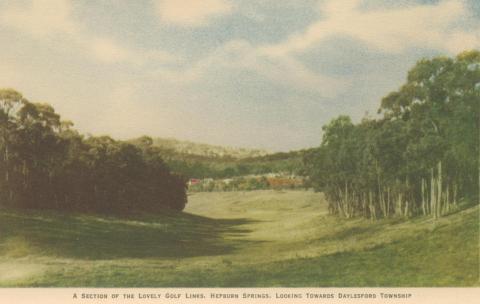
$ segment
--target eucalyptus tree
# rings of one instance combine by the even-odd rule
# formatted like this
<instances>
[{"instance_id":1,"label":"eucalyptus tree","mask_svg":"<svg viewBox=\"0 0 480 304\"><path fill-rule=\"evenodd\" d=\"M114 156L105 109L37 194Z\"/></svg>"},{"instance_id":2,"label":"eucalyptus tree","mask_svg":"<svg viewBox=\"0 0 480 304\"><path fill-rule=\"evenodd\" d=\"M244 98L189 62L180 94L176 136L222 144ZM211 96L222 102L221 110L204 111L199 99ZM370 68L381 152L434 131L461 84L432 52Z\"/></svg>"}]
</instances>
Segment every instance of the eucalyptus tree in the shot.
<instances>
[{"instance_id":1,"label":"eucalyptus tree","mask_svg":"<svg viewBox=\"0 0 480 304\"><path fill-rule=\"evenodd\" d=\"M421 188L422 206L423 213L430 213L436 218L451 208L452 204L456 204L458 195L473 195L478 177L478 165L479 118L480 98L480 53L476 51L462 53L455 58L440 57L428 60L421 60L408 74L407 82L397 91L392 93L382 100L380 112L384 113L385 118L392 121L399 120L405 121L408 125L409 138L406 159L410 164L403 164L408 168L410 175L417 178L417 188ZM429 201L429 209L425 203L427 196Z\"/></svg>"},{"instance_id":2,"label":"eucalyptus tree","mask_svg":"<svg viewBox=\"0 0 480 304\"><path fill-rule=\"evenodd\" d=\"M0 179L0 205L9 207L22 208L49 209L128 214L138 212L161 212L166 209L183 210L186 203L186 188L184 179L172 173L162 160L162 151L151 147L152 141L146 138L137 145L125 142L117 141L107 136L86 138L73 129L71 122L62 121L60 117L50 105L42 103L33 103L27 100L19 93L10 89L0 91L0 170L3 174Z\"/></svg>"},{"instance_id":3,"label":"eucalyptus tree","mask_svg":"<svg viewBox=\"0 0 480 304\"><path fill-rule=\"evenodd\" d=\"M480 51L471 51L460 54L454 58L441 57L421 60L409 71L406 83L382 99L379 112L382 116L376 119L365 119L355 126L346 115L335 119L323 128L324 132L321 146L307 154L304 161L311 183L316 190L324 191L330 203L330 210L348 217L359 214L372 218L393 216L431 215L436 218L456 207L460 199L478 202L478 190L480 186L479 142L480 98Z\"/></svg>"},{"instance_id":4,"label":"eucalyptus tree","mask_svg":"<svg viewBox=\"0 0 480 304\"><path fill-rule=\"evenodd\" d=\"M12 163L11 162L14 151L12 151L12 143L17 126L17 113L25 101L22 95L18 92L12 89L0 89L0 149L1 153L0 162L0 166L3 172L0 187L2 190L0 196L0 200L8 204L12 203L14 197L14 193L11 184Z\"/></svg>"}]
</instances>

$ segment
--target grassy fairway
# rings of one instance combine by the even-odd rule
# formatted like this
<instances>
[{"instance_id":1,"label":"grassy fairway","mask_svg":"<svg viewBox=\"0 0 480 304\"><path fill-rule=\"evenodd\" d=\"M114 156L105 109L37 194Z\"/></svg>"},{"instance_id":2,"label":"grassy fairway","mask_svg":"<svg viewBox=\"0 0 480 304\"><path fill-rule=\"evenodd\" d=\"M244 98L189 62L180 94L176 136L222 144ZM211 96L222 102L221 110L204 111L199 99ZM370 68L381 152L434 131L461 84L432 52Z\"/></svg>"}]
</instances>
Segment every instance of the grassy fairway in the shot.
<instances>
[{"instance_id":1,"label":"grassy fairway","mask_svg":"<svg viewBox=\"0 0 480 304\"><path fill-rule=\"evenodd\" d=\"M148 287L283 286L479 286L479 208L472 207L435 221L424 218L410 220L392 219L373 222L364 219L344 220L327 215L326 205L321 194L298 191L254 191L256 192L198 193L191 196L184 214L145 217L126 220L115 218L76 215L62 216L52 213L0 211L0 286L47 286Z\"/></svg>"}]
</instances>

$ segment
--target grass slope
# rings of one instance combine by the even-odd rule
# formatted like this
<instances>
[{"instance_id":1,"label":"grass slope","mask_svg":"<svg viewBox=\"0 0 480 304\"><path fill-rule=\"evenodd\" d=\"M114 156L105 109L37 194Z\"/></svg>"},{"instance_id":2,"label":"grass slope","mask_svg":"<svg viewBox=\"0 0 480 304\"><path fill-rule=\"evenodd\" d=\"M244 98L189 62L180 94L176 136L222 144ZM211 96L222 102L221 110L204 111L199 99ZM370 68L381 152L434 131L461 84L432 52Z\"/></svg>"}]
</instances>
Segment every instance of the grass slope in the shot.
<instances>
[{"instance_id":1,"label":"grass slope","mask_svg":"<svg viewBox=\"0 0 480 304\"><path fill-rule=\"evenodd\" d=\"M424 218L410 220L392 219L373 222L362 219L346 220L328 216L322 195L305 191L254 191L256 192L198 193L191 196L185 213L179 216L170 215L154 216L126 220L114 218L79 215L60 215L53 213L0 211L0 286L57 286L148 287L285 286L479 286L479 207L472 207L435 221Z\"/></svg>"}]
</instances>

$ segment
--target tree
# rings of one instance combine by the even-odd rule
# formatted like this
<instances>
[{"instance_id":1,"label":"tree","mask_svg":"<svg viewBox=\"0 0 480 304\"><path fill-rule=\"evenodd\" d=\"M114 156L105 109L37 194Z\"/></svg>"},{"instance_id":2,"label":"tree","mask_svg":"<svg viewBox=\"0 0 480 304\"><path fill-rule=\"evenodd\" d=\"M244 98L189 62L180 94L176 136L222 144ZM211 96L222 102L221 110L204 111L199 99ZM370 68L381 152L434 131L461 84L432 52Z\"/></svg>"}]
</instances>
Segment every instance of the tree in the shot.
<instances>
[{"instance_id":1,"label":"tree","mask_svg":"<svg viewBox=\"0 0 480 304\"><path fill-rule=\"evenodd\" d=\"M145 136L137 145L115 140L106 136L85 138L72 128L73 123L63 121L50 105L42 103L32 103L13 90L0 90L0 169L5 173L0 180L0 205L16 208L51 209L59 210L127 214L139 212L161 212L168 209L182 211L186 203L186 194L185 179L170 172L161 157L162 151L152 147L152 140Z\"/></svg>"},{"instance_id":2,"label":"tree","mask_svg":"<svg viewBox=\"0 0 480 304\"><path fill-rule=\"evenodd\" d=\"M365 119L355 126L348 117L341 116L322 128L324 132L321 146L307 154L304 159L306 169L315 190L324 191L330 204L330 211L349 217L358 214L373 218L397 215L406 217L419 214L429 214L436 218L456 208L460 198L478 202L478 189L480 185L479 145L480 93L480 51L471 51L460 54L455 58L442 57L421 60L409 71L406 83L398 90L387 95L382 101L379 111L384 116L377 119Z\"/></svg>"},{"instance_id":3,"label":"tree","mask_svg":"<svg viewBox=\"0 0 480 304\"><path fill-rule=\"evenodd\" d=\"M12 89L2 89L0 92L0 146L2 155L1 156L1 168L3 168L4 174L4 178L1 187L4 191L1 192L4 193L0 199L4 201L8 204L11 204L14 198L14 193L11 187L11 173L12 167L11 160L13 152L11 148L11 143L13 139L17 126L16 116L17 112L24 102L23 96L19 93Z\"/></svg>"}]
</instances>

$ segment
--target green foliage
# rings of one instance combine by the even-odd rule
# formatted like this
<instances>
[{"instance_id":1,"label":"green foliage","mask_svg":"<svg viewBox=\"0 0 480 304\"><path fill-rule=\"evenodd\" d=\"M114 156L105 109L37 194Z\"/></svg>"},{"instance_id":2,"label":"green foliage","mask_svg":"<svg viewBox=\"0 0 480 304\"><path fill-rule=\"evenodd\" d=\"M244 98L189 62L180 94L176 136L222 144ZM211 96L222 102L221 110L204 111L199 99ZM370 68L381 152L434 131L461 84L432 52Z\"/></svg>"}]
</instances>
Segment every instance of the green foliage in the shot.
<instances>
[{"instance_id":1,"label":"green foliage","mask_svg":"<svg viewBox=\"0 0 480 304\"><path fill-rule=\"evenodd\" d=\"M60 210L113 213L158 212L165 209L182 210L186 203L186 193L185 180L181 177L171 173L161 157L161 150L152 146L151 140L145 139L137 145L116 141L109 137L84 137L71 128L72 123L63 121L50 105L30 102L19 93L10 89L0 90L0 207L32 209L56 209Z\"/></svg>"},{"instance_id":2,"label":"green foliage","mask_svg":"<svg viewBox=\"0 0 480 304\"><path fill-rule=\"evenodd\" d=\"M307 150L302 151L282 152L263 155L258 152L248 150L239 150L226 148L222 154L213 152L208 152L209 147L214 147L214 152L221 147L186 142L193 147L187 150L185 149L173 148L166 144L159 144L158 146L167 165L174 172L190 178L214 178L216 179L238 177L246 175L262 175L270 173L283 173L288 174L303 175L302 157ZM130 142L138 145L139 138ZM178 141L173 142L184 143ZM239 153L243 151L248 152Z\"/></svg>"},{"instance_id":3,"label":"green foliage","mask_svg":"<svg viewBox=\"0 0 480 304\"><path fill-rule=\"evenodd\" d=\"M278 190L287 189L306 189L305 179L303 177L293 176L274 175L272 176L245 176L222 179L213 179L209 178L197 181L197 183L189 185L188 190L191 192L201 192L224 191L248 191L272 189Z\"/></svg>"},{"instance_id":4,"label":"green foliage","mask_svg":"<svg viewBox=\"0 0 480 304\"><path fill-rule=\"evenodd\" d=\"M346 115L337 118L323 128L324 134L321 146L305 155L304 161L313 187L325 193L330 203L330 212L348 217L360 215L374 219L378 217L423 215L430 214L437 217L458 207L458 202L463 199L478 202L479 170L480 74L480 51L471 51L460 54L455 58L439 58L420 60L408 74L407 82L397 91L391 93L383 99L379 112L383 117L373 120L367 118L355 126Z\"/></svg>"}]
</instances>

